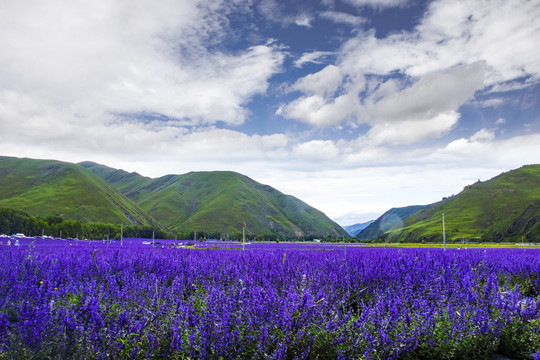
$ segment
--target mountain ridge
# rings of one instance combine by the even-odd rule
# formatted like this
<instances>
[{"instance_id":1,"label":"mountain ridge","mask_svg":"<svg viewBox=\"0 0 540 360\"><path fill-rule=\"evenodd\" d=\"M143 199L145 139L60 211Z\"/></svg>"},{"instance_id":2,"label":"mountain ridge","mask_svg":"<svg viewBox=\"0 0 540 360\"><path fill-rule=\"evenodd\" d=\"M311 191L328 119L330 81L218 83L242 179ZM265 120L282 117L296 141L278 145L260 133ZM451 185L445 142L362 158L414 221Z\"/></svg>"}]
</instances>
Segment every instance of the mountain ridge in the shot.
<instances>
[{"instance_id":1,"label":"mountain ridge","mask_svg":"<svg viewBox=\"0 0 540 360\"><path fill-rule=\"evenodd\" d=\"M0 156L0 206L24 210L37 215L61 215L66 218L74 219L86 222L93 221L105 221L113 223L131 223L135 225L150 225L159 227L158 222L144 213L139 207L130 200L126 198L113 187L104 182L97 176L87 171L78 165L54 160L39 160L24 158L17 158Z\"/></svg>"},{"instance_id":2,"label":"mountain ridge","mask_svg":"<svg viewBox=\"0 0 540 360\"><path fill-rule=\"evenodd\" d=\"M494 242L508 241L513 242L529 241L540 242L540 165L526 165L519 168L504 172L486 181L478 181L470 185L466 185L460 193L447 197L436 203L430 204L404 219L403 226L386 230L377 237L386 241L415 242L421 241L434 242L442 242L443 236L442 215L445 219L445 234L446 240L452 242L471 241Z\"/></svg>"},{"instance_id":3,"label":"mountain ridge","mask_svg":"<svg viewBox=\"0 0 540 360\"><path fill-rule=\"evenodd\" d=\"M346 226L342 226L342 227L350 236L354 237L357 235L368 226L376 220L371 220L366 222L354 224Z\"/></svg>"},{"instance_id":4,"label":"mountain ridge","mask_svg":"<svg viewBox=\"0 0 540 360\"><path fill-rule=\"evenodd\" d=\"M414 205L410 206L394 208L387 211L361 231L354 237L359 240L376 240L382 237L387 232L395 229L399 229L403 227L404 222L407 218L425 207L424 205Z\"/></svg>"},{"instance_id":5,"label":"mountain ridge","mask_svg":"<svg viewBox=\"0 0 540 360\"><path fill-rule=\"evenodd\" d=\"M114 186L152 216L162 220L163 224L174 231L195 231L202 228L213 228L229 234L239 230L247 223L248 232L266 234L281 234L298 237L323 235L328 236L347 236L346 232L323 213L290 195L283 194L268 185L261 184L242 174L230 171L211 171L191 172L181 175L166 175L153 179L143 177L135 173L119 172L115 169L107 168L95 163L85 162L79 164L100 176Z\"/></svg>"},{"instance_id":6,"label":"mountain ridge","mask_svg":"<svg viewBox=\"0 0 540 360\"><path fill-rule=\"evenodd\" d=\"M347 237L347 233L336 223L329 219L325 214L292 196L284 194L268 185L261 184L246 176L235 172L192 172L182 175L166 175L155 179L88 161L75 164L53 160L40 160L24 158L0 157L0 206L24 210L35 215L61 215L65 218L82 221L105 221L118 224L129 223L154 226L177 233L205 232L227 236L240 233L246 224L248 234L289 238L330 237Z\"/></svg>"}]
</instances>

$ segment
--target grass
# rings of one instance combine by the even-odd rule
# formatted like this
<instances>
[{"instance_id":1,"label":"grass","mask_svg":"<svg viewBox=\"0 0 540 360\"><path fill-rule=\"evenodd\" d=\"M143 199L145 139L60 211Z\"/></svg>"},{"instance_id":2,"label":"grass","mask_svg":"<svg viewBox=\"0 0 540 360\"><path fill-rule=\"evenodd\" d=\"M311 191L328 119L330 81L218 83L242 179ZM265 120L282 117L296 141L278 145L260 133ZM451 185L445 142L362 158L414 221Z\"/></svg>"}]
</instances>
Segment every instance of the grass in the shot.
<instances>
[{"instance_id":1,"label":"grass","mask_svg":"<svg viewBox=\"0 0 540 360\"><path fill-rule=\"evenodd\" d=\"M131 223L130 218L139 224L148 225L156 222L148 216L136 205L98 177L78 165L50 160L37 160L0 157L0 206L9 207L24 210L31 215L36 216L60 215L66 219L78 220L83 222L94 221L102 221L110 223Z\"/></svg>"},{"instance_id":2,"label":"grass","mask_svg":"<svg viewBox=\"0 0 540 360\"><path fill-rule=\"evenodd\" d=\"M410 242L423 239L427 241L442 237L442 214L445 214L446 235L448 241L454 241L464 238L496 242L510 236L515 240L525 236L530 240L535 239L537 227L531 228L528 224L540 215L540 206L531 206L538 203L540 196L540 165L529 165L502 174L486 182L479 182L465 187L461 193L434 204L428 206L406 219L404 228L398 233L388 233L393 241L400 241Z\"/></svg>"}]
</instances>

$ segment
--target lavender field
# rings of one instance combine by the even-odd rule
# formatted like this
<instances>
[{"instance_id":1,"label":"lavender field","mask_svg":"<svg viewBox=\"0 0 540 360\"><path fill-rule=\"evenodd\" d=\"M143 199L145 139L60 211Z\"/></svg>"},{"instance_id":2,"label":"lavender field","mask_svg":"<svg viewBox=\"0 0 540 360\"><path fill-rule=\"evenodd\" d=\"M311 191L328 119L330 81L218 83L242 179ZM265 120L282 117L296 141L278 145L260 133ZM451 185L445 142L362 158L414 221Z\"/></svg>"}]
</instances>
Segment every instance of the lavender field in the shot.
<instances>
[{"instance_id":1,"label":"lavender field","mask_svg":"<svg viewBox=\"0 0 540 360\"><path fill-rule=\"evenodd\" d=\"M319 244L259 243L246 245L244 251L239 243L200 243L178 248L179 241L160 241L155 247L137 239L126 239L123 244L85 241L23 239L19 246L0 245L0 359L7 359L163 359L492 359L495 352L516 359L540 359L540 249L421 249L373 248Z\"/></svg>"}]
</instances>

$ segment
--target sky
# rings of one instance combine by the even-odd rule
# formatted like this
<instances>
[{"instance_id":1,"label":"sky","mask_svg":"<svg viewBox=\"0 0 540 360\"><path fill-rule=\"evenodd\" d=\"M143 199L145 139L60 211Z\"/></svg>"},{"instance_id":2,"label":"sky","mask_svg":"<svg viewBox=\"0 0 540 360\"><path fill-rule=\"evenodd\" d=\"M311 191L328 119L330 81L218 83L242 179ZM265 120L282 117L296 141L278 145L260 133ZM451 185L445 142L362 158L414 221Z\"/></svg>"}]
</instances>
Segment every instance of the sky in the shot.
<instances>
[{"instance_id":1,"label":"sky","mask_svg":"<svg viewBox=\"0 0 540 360\"><path fill-rule=\"evenodd\" d=\"M289 1L267 0L69 0L2 0L0 15L0 155L77 162L88 160L150 177L194 171L233 170L300 199L322 211L343 226L368 221L395 207L432 203L462 190L464 186L528 164L540 163L540 2L536 0L301 0Z\"/></svg>"}]
</instances>

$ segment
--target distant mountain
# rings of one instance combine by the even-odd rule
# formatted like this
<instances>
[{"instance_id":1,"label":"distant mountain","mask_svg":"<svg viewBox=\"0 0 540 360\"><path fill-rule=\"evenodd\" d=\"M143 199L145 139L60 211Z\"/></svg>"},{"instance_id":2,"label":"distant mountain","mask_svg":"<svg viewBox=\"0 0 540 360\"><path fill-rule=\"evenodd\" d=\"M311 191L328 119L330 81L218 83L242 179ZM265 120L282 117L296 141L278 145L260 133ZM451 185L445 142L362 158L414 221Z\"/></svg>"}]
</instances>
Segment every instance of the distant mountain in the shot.
<instances>
[{"instance_id":1,"label":"distant mountain","mask_svg":"<svg viewBox=\"0 0 540 360\"><path fill-rule=\"evenodd\" d=\"M486 182L477 182L471 185L465 186L464 190L457 195L449 197L444 200L428 206L407 219L404 227L401 231L388 232L388 237L406 241L433 240L442 241L442 216L444 212L446 235L447 240L478 239L485 241L519 241L523 239L527 241L540 241L540 165L529 165L502 174Z\"/></svg>"},{"instance_id":2,"label":"distant mountain","mask_svg":"<svg viewBox=\"0 0 540 360\"><path fill-rule=\"evenodd\" d=\"M185 232L196 231L219 232L223 234L239 232L246 222L248 233L286 236L290 237L313 236L333 236L338 237L347 236L347 232L321 212L292 196L286 195L267 185L261 184L243 175L232 172L194 172L183 175L168 175L153 179L90 162L84 162L79 164L100 177L134 202L149 215L171 230Z\"/></svg>"},{"instance_id":3,"label":"distant mountain","mask_svg":"<svg viewBox=\"0 0 540 360\"><path fill-rule=\"evenodd\" d=\"M111 223L117 223L158 226L158 222L151 218L132 201L124 196L112 186L106 183L102 179L78 165L51 160L37 160L8 157L0 157L0 207L7 207L23 210L34 216L60 215L66 219L77 220L85 222L94 221L101 221Z\"/></svg>"},{"instance_id":4,"label":"distant mountain","mask_svg":"<svg viewBox=\"0 0 540 360\"><path fill-rule=\"evenodd\" d=\"M404 225L407 218L424 208L422 204L398 208L393 208L389 210L356 235L357 240L376 240L382 237L387 232L401 229Z\"/></svg>"},{"instance_id":5,"label":"distant mountain","mask_svg":"<svg viewBox=\"0 0 540 360\"><path fill-rule=\"evenodd\" d=\"M374 222L374 220L370 220L370 221L362 223L355 224L347 226L343 226L343 228L349 235L353 237L355 236L364 229L372 223Z\"/></svg>"}]
</instances>

